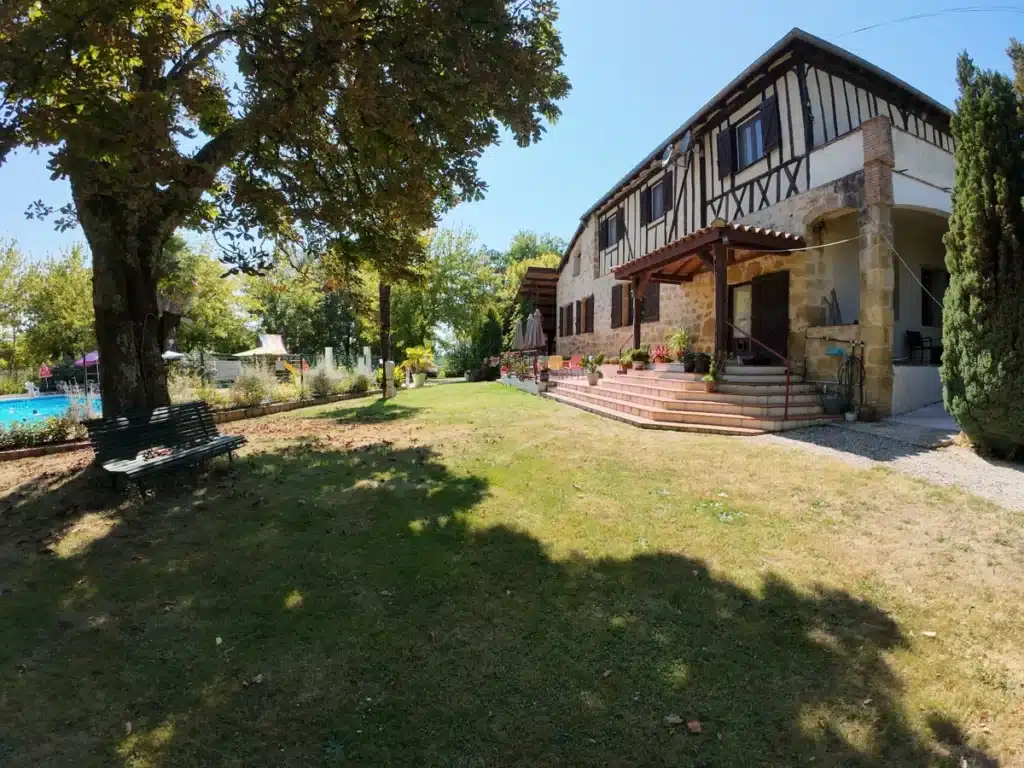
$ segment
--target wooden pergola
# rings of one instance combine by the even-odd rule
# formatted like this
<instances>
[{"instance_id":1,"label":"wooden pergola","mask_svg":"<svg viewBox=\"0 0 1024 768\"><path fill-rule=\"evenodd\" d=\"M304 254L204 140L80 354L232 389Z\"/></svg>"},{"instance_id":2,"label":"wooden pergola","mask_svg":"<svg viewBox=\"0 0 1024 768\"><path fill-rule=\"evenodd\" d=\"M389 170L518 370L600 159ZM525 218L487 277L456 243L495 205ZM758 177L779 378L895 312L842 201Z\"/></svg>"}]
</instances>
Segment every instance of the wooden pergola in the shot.
<instances>
[{"instance_id":1,"label":"wooden pergola","mask_svg":"<svg viewBox=\"0 0 1024 768\"><path fill-rule=\"evenodd\" d=\"M540 310L543 320L543 330L548 340L549 352L553 349L557 331L556 322L556 297L558 277L558 268L530 267L526 271L517 290L517 298L533 300L536 308Z\"/></svg>"},{"instance_id":2,"label":"wooden pergola","mask_svg":"<svg viewBox=\"0 0 1024 768\"><path fill-rule=\"evenodd\" d=\"M805 246L804 239L799 236L764 228L717 222L629 262L613 269L616 279L631 282L633 287L633 347L640 346L641 302L648 283L655 282L681 285L692 281L697 274L713 270L715 277L715 352L717 356L726 350L728 335L728 287L727 270L729 265L743 262L770 253L787 253Z\"/></svg>"}]
</instances>

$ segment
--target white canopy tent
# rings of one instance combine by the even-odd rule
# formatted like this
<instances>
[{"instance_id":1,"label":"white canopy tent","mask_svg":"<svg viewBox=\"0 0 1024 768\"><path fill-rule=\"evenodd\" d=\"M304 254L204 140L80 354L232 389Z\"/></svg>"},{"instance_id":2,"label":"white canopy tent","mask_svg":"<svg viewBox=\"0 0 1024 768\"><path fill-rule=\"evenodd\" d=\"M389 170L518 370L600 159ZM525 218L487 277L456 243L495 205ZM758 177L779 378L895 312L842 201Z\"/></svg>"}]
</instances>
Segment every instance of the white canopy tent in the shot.
<instances>
[{"instance_id":1,"label":"white canopy tent","mask_svg":"<svg viewBox=\"0 0 1024 768\"><path fill-rule=\"evenodd\" d=\"M282 335L274 334L259 335L260 345L259 347L236 354L235 357L245 358L266 356L269 357L277 357L284 356L289 354L284 345Z\"/></svg>"}]
</instances>

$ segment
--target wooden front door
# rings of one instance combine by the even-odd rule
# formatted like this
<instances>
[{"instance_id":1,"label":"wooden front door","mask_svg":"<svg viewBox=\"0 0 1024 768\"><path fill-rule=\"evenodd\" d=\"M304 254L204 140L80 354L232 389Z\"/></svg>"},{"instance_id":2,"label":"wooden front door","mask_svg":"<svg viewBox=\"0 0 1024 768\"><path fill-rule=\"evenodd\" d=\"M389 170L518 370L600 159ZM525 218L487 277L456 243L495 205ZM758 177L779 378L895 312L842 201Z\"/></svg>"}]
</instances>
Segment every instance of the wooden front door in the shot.
<instances>
[{"instance_id":1,"label":"wooden front door","mask_svg":"<svg viewBox=\"0 0 1024 768\"><path fill-rule=\"evenodd\" d=\"M751 334L755 339L784 357L788 357L789 307L789 271L780 271L763 275L752 280L751 317ZM780 361L755 343L752 352L758 358L763 357L770 358L770 364L780 364Z\"/></svg>"}]
</instances>

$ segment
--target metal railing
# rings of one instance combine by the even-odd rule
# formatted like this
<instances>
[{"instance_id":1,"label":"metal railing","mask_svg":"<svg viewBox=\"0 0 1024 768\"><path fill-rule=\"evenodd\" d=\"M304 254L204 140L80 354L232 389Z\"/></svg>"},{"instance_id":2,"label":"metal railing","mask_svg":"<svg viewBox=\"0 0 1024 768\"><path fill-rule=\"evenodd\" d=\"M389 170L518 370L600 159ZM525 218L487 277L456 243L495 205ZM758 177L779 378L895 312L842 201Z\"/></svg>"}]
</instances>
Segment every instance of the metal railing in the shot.
<instances>
[{"instance_id":1,"label":"metal railing","mask_svg":"<svg viewBox=\"0 0 1024 768\"><path fill-rule=\"evenodd\" d=\"M725 324L735 332L741 334L756 344L761 348L766 350L780 360L785 364L785 383L784 422L789 419L788 411L790 399L791 381L791 364L790 360L743 330L739 329L731 323L725 320Z\"/></svg>"}]
</instances>

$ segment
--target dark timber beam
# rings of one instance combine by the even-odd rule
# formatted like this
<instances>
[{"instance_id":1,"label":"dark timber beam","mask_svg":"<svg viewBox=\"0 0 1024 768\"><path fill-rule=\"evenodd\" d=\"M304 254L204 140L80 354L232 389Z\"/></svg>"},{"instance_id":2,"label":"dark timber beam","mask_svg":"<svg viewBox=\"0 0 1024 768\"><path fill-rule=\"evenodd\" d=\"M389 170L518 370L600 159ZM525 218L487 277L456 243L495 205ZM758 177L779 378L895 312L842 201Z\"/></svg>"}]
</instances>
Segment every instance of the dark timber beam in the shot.
<instances>
[{"instance_id":1,"label":"dark timber beam","mask_svg":"<svg viewBox=\"0 0 1024 768\"><path fill-rule=\"evenodd\" d=\"M728 248L726 244L716 244L713 249L714 257L715 292L715 342L714 347L716 359L721 360L726 350L728 335L727 331L728 305L728 280L727 276Z\"/></svg>"},{"instance_id":2,"label":"dark timber beam","mask_svg":"<svg viewBox=\"0 0 1024 768\"><path fill-rule=\"evenodd\" d=\"M692 282L693 278L691 275L670 275L666 274L656 273L651 276L651 282L671 284L682 284Z\"/></svg>"}]
</instances>

